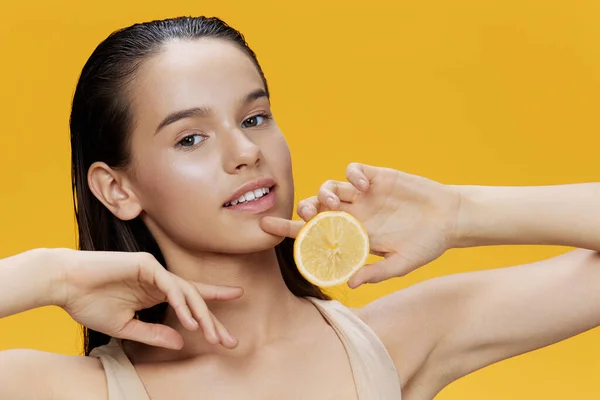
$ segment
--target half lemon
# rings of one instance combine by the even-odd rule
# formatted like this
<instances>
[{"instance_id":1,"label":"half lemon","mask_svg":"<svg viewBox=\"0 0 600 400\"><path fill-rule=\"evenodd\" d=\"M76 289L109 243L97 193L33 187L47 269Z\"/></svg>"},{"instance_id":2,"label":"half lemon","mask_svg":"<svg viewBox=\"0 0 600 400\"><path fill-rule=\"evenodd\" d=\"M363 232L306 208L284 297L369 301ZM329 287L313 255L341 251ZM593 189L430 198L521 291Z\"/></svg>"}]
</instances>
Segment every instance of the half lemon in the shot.
<instances>
[{"instance_id":1,"label":"half lemon","mask_svg":"<svg viewBox=\"0 0 600 400\"><path fill-rule=\"evenodd\" d=\"M368 235L358 220L346 212L336 211L326 211L318 214L304 225L296 237L294 248L294 258L299 272L310 282L320 287L331 287L347 282L353 274L364 265L368 257L370 248Z\"/></svg>"}]
</instances>

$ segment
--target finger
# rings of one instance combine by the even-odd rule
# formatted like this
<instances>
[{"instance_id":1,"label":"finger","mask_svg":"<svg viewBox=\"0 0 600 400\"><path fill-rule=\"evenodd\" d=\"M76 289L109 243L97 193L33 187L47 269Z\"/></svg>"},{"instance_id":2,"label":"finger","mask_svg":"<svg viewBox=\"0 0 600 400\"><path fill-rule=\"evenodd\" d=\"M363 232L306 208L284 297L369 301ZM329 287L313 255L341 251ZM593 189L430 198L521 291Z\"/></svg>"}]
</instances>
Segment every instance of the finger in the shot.
<instances>
[{"instance_id":1,"label":"finger","mask_svg":"<svg viewBox=\"0 0 600 400\"><path fill-rule=\"evenodd\" d=\"M324 206L318 200L317 196L313 196L306 199L301 200L298 204L297 209L297 213L304 221L308 221L318 214L322 210Z\"/></svg>"},{"instance_id":2,"label":"finger","mask_svg":"<svg viewBox=\"0 0 600 400\"><path fill-rule=\"evenodd\" d=\"M196 287L204 301L224 301L233 300L239 298L243 295L244 291L242 287L225 286L209 285L197 282L190 282Z\"/></svg>"},{"instance_id":3,"label":"finger","mask_svg":"<svg viewBox=\"0 0 600 400\"><path fill-rule=\"evenodd\" d=\"M317 197L319 202L326 205L328 207L333 210L339 209L341 202L351 203L355 201L359 193L359 191L350 183L330 180L324 183L320 188Z\"/></svg>"},{"instance_id":4,"label":"finger","mask_svg":"<svg viewBox=\"0 0 600 400\"><path fill-rule=\"evenodd\" d=\"M377 174L379 169L380 168L364 164L354 162L349 164L346 170L346 176L349 182L357 188L363 192L369 189L370 185Z\"/></svg>"},{"instance_id":5,"label":"finger","mask_svg":"<svg viewBox=\"0 0 600 400\"><path fill-rule=\"evenodd\" d=\"M305 223L306 222L301 221L297 221L274 217L268 217L263 217L260 221L260 225L263 230L264 231L275 236L284 237L296 238L300 230Z\"/></svg>"},{"instance_id":6,"label":"finger","mask_svg":"<svg viewBox=\"0 0 600 400\"><path fill-rule=\"evenodd\" d=\"M145 268L142 268L141 280L154 285L164 294L166 300L174 310L182 324L186 329L195 330L198 328L198 321L195 320L190 309L184 292L174 275L165 270L157 261L155 261L158 266L149 267L154 269L153 279L151 281L144 278L145 272L144 274Z\"/></svg>"},{"instance_id":7,"label":"finger","mask_svg":"<svg viewBox=\"0 0 600 400\"><path fill-rule=\"evenodd\" d=\"M209 310L197 287L193 284L186 282L185 288L184 290L186 294L187 301L190 306L192 314L200 326L207 341L212 344L217 344L219 340L214 323Z\"/></svg>"},{"instance_id":8,"label":"finger","mask_svg":"<svg viewBox=\"0 0 600 400\"><path fill-rule=\"evenodd\" d=\"M221 344L226 348L230 349L234 349L238 345L239 341L235 338L217 318L211 312L214 321L217 332L221 340Z\"/></svg>"},{"instance_id":9,"label":"finger","mask_svg":"<svg viewBox=\"0 0 600 400\"><path fill-rule=\"evenodd\" d=\"M391 278L404 276L416 268L413 265L401 257L397 256L391 256L374 264L366 265L356 272L348 282L348 286L354 289L365 283L377 283Z\"/></svg>"},{"instance_id":10,"label":"finger","mask_svg":"<svg viewBox=\"0 0 600 400\"><path fill-rule=\"evenodd\" d=\"M127 340L131 340L147 344L153 346L163 347L168 349L179 350L183 347L184 343L183 338L179 333L172 328L165 325L148 323L136 319L132 319L124 326L122 330L115 335L116 337Z\"/></svg>"}]
</instances>

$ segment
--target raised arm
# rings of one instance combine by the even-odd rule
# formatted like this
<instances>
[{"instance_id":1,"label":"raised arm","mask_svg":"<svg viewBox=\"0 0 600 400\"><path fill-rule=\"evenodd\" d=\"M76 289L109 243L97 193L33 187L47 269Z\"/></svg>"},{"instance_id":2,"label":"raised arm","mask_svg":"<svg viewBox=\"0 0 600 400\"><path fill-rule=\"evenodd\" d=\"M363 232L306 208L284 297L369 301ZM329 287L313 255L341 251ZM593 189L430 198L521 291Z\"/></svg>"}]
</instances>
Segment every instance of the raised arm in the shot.
<instances>
[{"instance_id":1,"label":"raised arm","mask_svg":"<svg viewBox=\"0 0 600 400\"><path fill-rule=\"evenodd\" d=\"M380 299L366 307L367 319L380 334L397 360L406 385L411 388L427 388L434 393L458 378L495 362L549 345L586 331L600 325L600 255L595 251L600 249L600 185L594 183L545 187L461 187L462 199L457 234L453 243L458 247L504 244L540 244L572 246L592 250L576 250L554 258L526 265L447 276L427 281Z\"/></svg>"},{"instance_id":2,"label":"raised arm","mask_svg":"<svg viewBox=\"0 0 600 400\"><path fill-rule=\"evenodd\" d=\"M463 198L458 225L459 229L452 247L466 247L501 244L536 244L568 246L592 250L600 251L600 182L568 185L526 187L503 187L467 186L457 187Z\"/></svg>"},{"instance_id":3,"label":"raised arm","mask_svg":"<svg viewBox=\"0 0 600 400\"><path fill-rule=\"evenodd\" d=\"M135 318L135 312L166 301L172 306L183 327L193 331L200 328L209 343L222 345L227 348L235 348L238 342L208 310L204 300L225 301L239 298L244 291L240 288L207 285L182 279L164 269L150 254L142 253L76 251L68 249L38 249L0 260L0 318L41 306L56 305L66 310L76 321L89 328L115 337L178 350L183 346L182 335L173 328L165 325L145 323ZM89 357L73 357L30 350L15 349L0 352L0 398L20 399L73 398L104 398L105 384L101 366L97 360Z\"/></svg>"},{"instance_id":4,"label":"raised arm","mask_svg":"<svg viewBox=\"0 0 600 400\"><path fill-rule=\"evenodd\" d=\"M42 249L36 249L0 260L0 318L8 316L39 307L50 305L58 305L61 297L64 297L64 287L61 269L56 267L53 262L53 254L50 250Z\"/></svg>"},{"instance_id":5,"label":"raised arm","mask_svg":"<svg viewBox=\"0 0 600 400\"><path fill-rule=\"evenodd\" d=\"M394 357L406 392L412 392L417 399L431 397L449 383L470 372L503 359L548 345L600 325L600 256L596 253L600 248L600 184L595 183L544 187L507 187L449 186L417 176L390 169L351 163L347 171L348 182L328 181L321 188L317 196L301 201L298 206L300 216L306 221L321 210L338 209L351 213L362 222L370 237L373 253L384 256L383 260L363 268L349 281L350 288L404 275L442 255L448 248L501 244L542 244L571 246L589 250L579 250L548 260L521 266L447 276L426 281L379 299L360 310L361 316L375 329ZM265 218L262 222L263 229L273 234L294 236L304 222Z\"/></svg>"},{"instance_id":6,"label":"raised arm","mask_svg":"<svg viewBox=\"0 0 600 400\"><path fill-rule=\"evenodd\" d=\"M17 400L62 398L67 399L75 399L84 397L92 399L101 399L107 396L102 367L98 360L85 357L74 357L26 349L0 350L0 398ZM56 250L36 249L0 260L0 318L8 316L39 307L59 304L64 296L62 269L57 267Z\"/></svg>"}]
</instances>

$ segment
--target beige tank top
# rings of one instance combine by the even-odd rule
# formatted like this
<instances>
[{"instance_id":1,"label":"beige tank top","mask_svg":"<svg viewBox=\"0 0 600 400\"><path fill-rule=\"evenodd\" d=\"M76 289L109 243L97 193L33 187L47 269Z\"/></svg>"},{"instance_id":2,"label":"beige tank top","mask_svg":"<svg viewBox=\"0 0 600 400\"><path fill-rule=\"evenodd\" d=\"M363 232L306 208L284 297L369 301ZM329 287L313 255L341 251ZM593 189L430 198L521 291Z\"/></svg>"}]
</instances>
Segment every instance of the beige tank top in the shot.
<instances>
[{"instance_id":1,"label":"beige tank top","mask_svg":"<svg viewBox=\"0 0 600 400\"><path fill-rule=\"evenodd\" d=\"M372 330L350 310L335 300L327 301L309 298L334 330L340 339L348 355L359 400L401 400L401 393L400 380L394 364L384 345ZM96 348L91 352L90 356L99 358L104 368L107 380L108 400L151 400L133 365L124 352L119 339L112 339L109 344Z\"/></svg>"}]
</instances>

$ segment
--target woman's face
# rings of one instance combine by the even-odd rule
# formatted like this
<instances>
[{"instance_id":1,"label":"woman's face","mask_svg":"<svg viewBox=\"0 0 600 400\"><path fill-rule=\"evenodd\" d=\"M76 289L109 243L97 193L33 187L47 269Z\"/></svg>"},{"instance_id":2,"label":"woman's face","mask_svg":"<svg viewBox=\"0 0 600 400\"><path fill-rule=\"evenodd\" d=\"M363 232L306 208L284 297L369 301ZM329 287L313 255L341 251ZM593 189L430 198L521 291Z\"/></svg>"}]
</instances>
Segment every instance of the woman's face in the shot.
<instances>
[{"instance_id":1,"label":"woman's face","mask_svg":"<svg viewBox=\"0 0 600 400\"><path fill-rule=\"evenodd\" d=\"M259 227L259 219L266 214L290 219L293 207L293 181L289 148L271 114L270 104L259 72L249 57L234 44L222 40L202 39L192 41L175 41L167 44L160 53L143 63L130 87L129 97L132 103L133 129L131 138L132 164L128 174L136 198L143 212L144 220L161 245L168 241L189 251L204 251L230 253L245 253L269 249L280 240L265 233Z\"/></svg>"}]
</instances>

